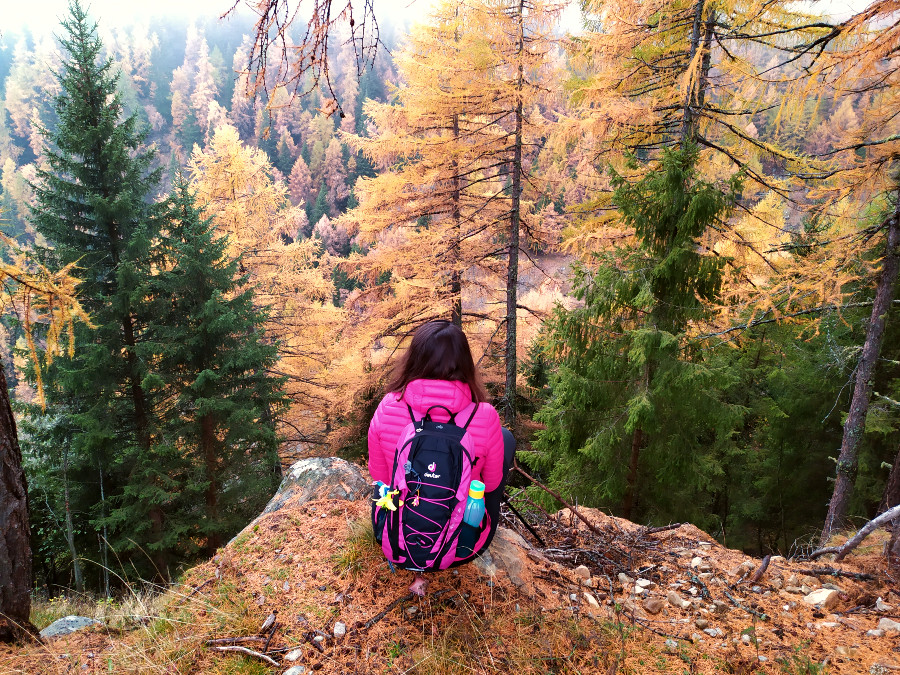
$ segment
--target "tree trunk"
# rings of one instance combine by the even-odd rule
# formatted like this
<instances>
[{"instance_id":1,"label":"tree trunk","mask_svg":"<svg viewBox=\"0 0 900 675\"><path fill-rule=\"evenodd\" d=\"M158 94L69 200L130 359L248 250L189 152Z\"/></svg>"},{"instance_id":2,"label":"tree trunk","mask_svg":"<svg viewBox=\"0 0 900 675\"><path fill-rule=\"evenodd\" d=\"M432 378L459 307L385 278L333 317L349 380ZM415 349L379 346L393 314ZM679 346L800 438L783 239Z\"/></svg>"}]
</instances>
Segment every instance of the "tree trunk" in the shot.
<instances>
[{"instance_id":1,"label":"tree trunk","mask_svg":"<svg viewBox=\"0 0 900 675\"><path fill-rule=\"evenodd\" d=\"M844 527L858 464L858 446L865 429L866 418L871 396L875 367L879 358L887 315L893 301L898 268L897 246L900 242L900 198L894 212L887 221L887 237L886 248L878 281L870 319L862 351L858 362L849 413L845 423L841 448L837 463L835 485L820 540L820 547L824 547L833 532Z\"/></svg>"},{"instance_id":2,"label":"tree trunk","mask_svg":"<svg viewBox=\"0 0 900 675\"><path fill-rule=\"evenodd\" d=\"M900 450L898 450L886 485L883 494L881 503L878 512L881 513L894 506L900 503Z\"/></svg>"},{"instance_id":3,"label":"tree trunk","mask_svg":"<svg viewBox=\"0 0 900 675\"><path fill-rule=\"evenodd\" d=\"M454 224L454 239L452 245L451 262L452 266L450 287L452 299L451 320L453 324L462 328L461 271L461 242L462 238L461 227L460 198L460 178L458 170L458 162L455 157L452 161L452 188L451 192L452 208L451 218ZM459 115L453 115L452 129L454 141L458 142L459 134Z\"/></svg>"},{"instance_id":4,"label":"tree trunk","mask_svg":"<svg viewBox=\"0 0 900 675\"><path fill-rule=\"evenodd\" d=\"M12 411L5 377L0 372L0 641L6 642L37 638L38 631L30 621L32 574L32 553L30 545L30 533L27 482L23 469L15 422Z\"/></svg>"},{"instance_id":5,"label":"tree trunk","mask_svg":"<svg viewBox=\"0 0 900 675\"><path fill-rule=\"evenodd\" d=\"M201 447L205 465L208 484L205 496L206 506L206 516L210 525L214 526L218 520L218 500L219 492L217 458L218 459L214 420L212 414L206 414L201 417ZM222 543L220 534L216 532L208 532L206 547L208 555L213 556Z\"/></svg>"},{"instance_id":6,"label":"tree trunk","mask_svg":"<svg viewBox=\"0 0 900 675\"><path fill-rule=\"evenodd\" d=\"M643 441L643 433L641 429L635 429L633 434L628 474L626 480L626 491L623 499L622 512L622 517L631 521L637 482L637 477L640 451Z\"/></svg>"},{"instance_id":7,"label":"tree trunk","mask_svg":"<svg viewBox=\"0 0 900 675\"><path fill-rule=\"evenodd\" d=\"M506 400L504 410L504 419L506 426L512 428L515 422L516 404L517 356L516 352L517 330L517 294L519 250L520 204L522 184L523 109L522 94L524 79L523 59L524 55L524 0L519 0L518 6L517 67L515 129L512 165L512 183L511 206L508 239L508 264L506 286L506 344L505 348L506 366Z\"/></svg>"},{"instance_id":8,"label":"tree trunk","mask_svg":"<svg viewBox=\"0 0 900 675\"><path fill-rule=\"evenodd\" d=\"M69 489L68 472L68 444L66 443L63 450L63 476L66 530L66 539L72 559L74 576L76 589L79 594L84 593L83 575L81 566L74 539L74 527L71 510Z\"/></svg>"}]
</instances>

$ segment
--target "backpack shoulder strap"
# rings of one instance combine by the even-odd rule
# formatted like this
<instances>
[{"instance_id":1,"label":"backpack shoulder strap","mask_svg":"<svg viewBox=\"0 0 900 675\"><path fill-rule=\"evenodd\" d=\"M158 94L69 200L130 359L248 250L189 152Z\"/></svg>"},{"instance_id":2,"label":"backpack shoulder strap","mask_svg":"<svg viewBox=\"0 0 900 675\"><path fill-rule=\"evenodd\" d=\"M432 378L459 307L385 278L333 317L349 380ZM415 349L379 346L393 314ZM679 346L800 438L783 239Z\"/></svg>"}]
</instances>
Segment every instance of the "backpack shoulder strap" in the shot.
<instances>
[{"instance_id":1,"label":"backpack shoulder strap","mask_svg":"<svg viewBox=\"0 0 900 675\"><path fill-rule=\"evenodd\" d=\"M473 404L472 412L469 417L465 424L462 428L466 430L474 418L474 417L478 410L479 403L473 401L472 406Z\"/></svg>"},{"instance_id":2,"label":"backpack shoulder strap","mask_svg":"<svg viewBox=\"0 0 900 675\"><path fill-rule=\"evenodd\" d=\"M415 423L418 421L415 419L414 412L409 403L405 403L407 408L412 422Z\"/></svg>"}]
</instances>

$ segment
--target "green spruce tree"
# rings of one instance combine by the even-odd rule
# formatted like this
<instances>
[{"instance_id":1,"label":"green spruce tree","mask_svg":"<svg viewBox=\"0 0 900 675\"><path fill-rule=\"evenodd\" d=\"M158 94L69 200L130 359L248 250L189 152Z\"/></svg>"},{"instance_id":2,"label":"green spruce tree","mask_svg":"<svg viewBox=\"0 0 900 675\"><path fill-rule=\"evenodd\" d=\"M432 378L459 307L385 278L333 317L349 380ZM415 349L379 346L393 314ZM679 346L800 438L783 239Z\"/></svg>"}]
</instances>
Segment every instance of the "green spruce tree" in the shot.
<instances>
[{"instance_id":1,"label":"green spruce tree","mask_svg":"<svg viewBox=\"0 0 900 675\"><path fill-rule=\"evenodd\" d=\"M227 237L216 237L210 221L196 206L185 179L178 174L166 234L163 239L164 261L158 274L149 280L145 295L152 299L154 320L148 326L147 339L159 376L153 383L163 400L161 445L168 447L167 454L183 463L176 506L170 519L183 548L182 557L197 553L184 547L201 543L210 555L261 510L281 478L274 420L285 404L282 389L284 380L271 374L277 355L277 346L265 340L262 331L265 314L254 305L252 291L238 271L238 261L227 256ZM197 504L204 504L202 515L196 512Z\"/></svg>"},{"instance_id":2,"label":"green spruce tree","mask_svg":"<svg viewBox=\"0 0 900 675\"><path fill-rule=\"evenodd\" d=\"M63 24L63 60L58 76L61 91L54 102L59 124L46 131L45 168L40 170L34 186L36 205L31 214L34 225L52 246L43 253L49 266L57 269L74 262L82 272L81 302L92 318L96 328L78 327L76 356L57 360L50 376L49 398L69 402L77 430L72 447L73 472L80 473L82 466L103 467L106 489L113 499L109 513L101 510L101 494L94 495L96 521L108 516L123 549L145 544L161 577L167 575L164 537L165 513L174 488L162 465L151 458L157 428L152 411L153 405L144 386L150 363L140 349L148 318L138 291L151 272L150 249L158 235L162 206L154 202L160 170L152 168L153 153L143 146L145 134L134 115L125 118L111 59L102 57L102 43L78 0L73 0ZM126 510L135 503L142 505L143 517L138 521Z\"/></svg>"},{"instance_id":3,"label":"green spruce tree","mask_svg":"<svg viewBox=\"0 0 900 675\"><path fill-rule=\"evenodd\" d=\"M697 498L722 474L717 459L740 415L740 409L722 401L723 373L709 368L689 352L684 333L689 321L702 317L708 303L716 298L721 284L723 260L702 252L699 240L709 226L725 216L733 203L736 181L726 191L695 178L696 148L688 143L681 149L665 151L658 169L648 171L634 184L613 173L614 199L626 227L634 228L636 242L598 255L593 265L580 267L576 276L576 295L584 304L572 310L558 309L548 327L549 356L558 363L558 370L552 378L550 399L536 417L547 426L538 435L532 453L524 453L527 462L547 473L551 484L582 502L614 507L625 517L670 517L675 514L703 519Z\"/></svg>"}]
</instances>

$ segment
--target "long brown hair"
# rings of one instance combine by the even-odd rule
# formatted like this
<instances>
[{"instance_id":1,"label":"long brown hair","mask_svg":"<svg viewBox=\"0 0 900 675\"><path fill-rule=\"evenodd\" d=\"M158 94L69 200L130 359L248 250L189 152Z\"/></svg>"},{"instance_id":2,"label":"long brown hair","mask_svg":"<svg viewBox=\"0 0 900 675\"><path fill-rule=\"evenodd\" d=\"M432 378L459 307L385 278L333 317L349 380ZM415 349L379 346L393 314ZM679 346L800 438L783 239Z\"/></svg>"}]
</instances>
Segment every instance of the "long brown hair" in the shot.
<instances>
[{"instance_id":1,"label":"long brown hair","mask_svg":"<svg viewBox=\"0 0 900 675\"><path fill-rule=\"evenodd\" d=\"M426 323L418 327L414 332L410 346L395 367L387 387L388 391L402 394L409 383L417 379L430 379L460 381L466 383L471 389L473 400L477 402L487 402L487 393L477 372L468 341L461 329L449 321L439 320Z\"/></svg>"}]
</instances>

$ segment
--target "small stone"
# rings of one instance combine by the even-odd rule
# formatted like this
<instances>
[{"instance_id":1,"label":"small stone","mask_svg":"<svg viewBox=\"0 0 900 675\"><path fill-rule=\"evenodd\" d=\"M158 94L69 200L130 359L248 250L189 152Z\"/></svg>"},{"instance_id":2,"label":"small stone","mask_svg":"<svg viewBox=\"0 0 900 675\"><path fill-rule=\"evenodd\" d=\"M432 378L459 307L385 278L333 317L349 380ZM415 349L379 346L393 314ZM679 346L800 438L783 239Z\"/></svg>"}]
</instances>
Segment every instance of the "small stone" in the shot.
<instances>
[{"instance_id":1,"label":"small stone","mask_svg":"<svg viewBox=\"0 0 900 675\"><path fill-rule=\"evenodd\" d=\"M679 594L674 591L669 591L667 594L667 601L673 606L679 609L686 609L690 606L690 602L682 598Z\"/></svg>"},{"instance_id":2,"label":"small stone","mask_svg":"<svg viewBox=\"0 0 900 675\"><path fill-rule=\"evenodd\" d=\"M817 624L816 625L817 628L834 628L840 625L836 622L827 621L825 622L821 622Z\"/></svg>"},{"instance_id":3,"label":"small stone","mask_svg":"<svg viewBox=\"0 0 900 675\"><path fill-rule=\"evenodd\" d=\"M877 628L882 630L887 633L894 632L900 632L900 622L899 622L883 617L879 621Z\"/></svg>"},{"instance_id":4,"label":"small stone","mask_svg":"<svg viewBox=\"0 0 900 675\"><path fill-rule=\"evenodd\" d=\"M342 622L336 622L333 629L334 635L337 638L343 637L347 633L347 629L346 625Z\"/></svg>"},{"instance_id":5,"label":"small stone","mask_svg":"<svg viewBox=\"0 0 900 675\"><path fill-rule=\"evenodd\" d=\"M296 661L302 657L303 652L301 648L297 648L290 651L284 656L284 660L287 661L292 662Z\"/></svg>"},{"instance_id":6,"label":"small stone","mask_svg":"<svg viewBox=\"0 0 900 675\"><path fill-rule=\"evenodd\" d=\"M704 633L713 638L720 637L724 634L722 630L718 628L707 628L703 630Z\"/></svg>"},{"instance_id":7,"label":"small stone","mask_svg":"<svg viewBox=\"0 0 900 675\"><path fill-rule=\"evenodd\" d=\"M839 592L832 589L823 588L810 593L803 598L804 603L815 606L819 606L827 610L834 608L840 601L840 597Z\"/></svg>"},{"instance_id":8,"label":"small stone","mask_svg":"<svg viewBox=\"0 0 900 675\"><path fill-rule=\"evenodd\" d=\"M726 614L729 610L729 605L723 601L717 600L713 600L713 609L716 613L721 614Z\"/></svg>"},{"instance_id":9,"label":"small stone","mask_svg":"<svg viewBox=\"0 0 900 675\"><path fill-rule=\"evenodd\" d=\"M581 585L584 587L590 588L594 588L596 585L596 580L592 578L588 578L581 581Z\"/></svg>"},{"instance_id":10,"label":"small stone","mask_svg":"<svg viewBox=\"0 0 900 675\"><path fill-rule=\"evenodd\" d=\"M582 579L586 580L591 578L591 573L589 568L584 565L579 565L581 566L576 567L574 571L575 575Z\"/></svg>"},{"instance_id":11,"label":"small stone","mask_svg":"<svg viewBox=\"0 0 900 675\"><path fill-rule=\"evenodd\" d=\"M805 584L803 584L800 588L800 592L804 595L808 595L812 593L815 589Z\"/></svg>"},{"instance_id":12,"label":"small stone","mask_svg":"<svg viewBox=\"0 0 900 675\"><path fill-rule=\"evenodd\" d=\"M668 638L665 642L665 648L667 652L672 653L676 652L678 648L678 644L674 639Z\"/></svg>"},{"instance_id":13,"label":"small stone","mask_svg":"<svg viewBox=\"0 0 900 675\"><path fill-rule=\"evenodd\" d=\"M813 576L805 575L800 577L801 585L804 585L813 589L820 588L820 583L818 578Z\"/></svg>"},{"instance_id":14,"label":"small stone","mask_svg":"<svg viewBox=\"0 0 900 675\"><path fill-rule=\"evenodd\" d=\"M892 610L892 605L885 603L880 596L876 601L875 606L878 611L888 611Z\"/></svg>"},{"instance_id":15,"label":"small stone","mask_svg":"<svg viewBox=\"0 0 900 675\"><path fill-rule=\"evenodd\" d=\"M708 628L709 624L708 620L704 618L698 618L693 622L697 628L702 630Z\"/></svg>"},{"instance_id":16,"label":"small stone","mask_svg":"<svg viewBox=\"0 0 900 675\"><path fill-rule=\"evenodd\" d=\"M756 585L751 588L751 591L755 593L759 593L762 591L762 587L757 585Z\"/></svg>"},{"instance_id":17,"label":"small stone","mask_svg":"<svg viewBox=\"0 0 900 675\"><path fill-rule=\"evenodd\" d=\"M799 594L803 592L801 588L800 587L788 585L789 586L785 586L784 591L788 593L797 594Z\"/></svg>"},{"instance_id":18,"label":"small stone","mask_svg":"<svg viewBox=\"0 0 900 675\"><path fill-rule=\"evenodd\" d=\"M841 645L835 648L835 654L839 656L850 657L856 656L858 652L856 648Z\"/></svg>"},{"instance_id":19,"label":"small stone","mask_svg":"<svg viewBox=\"0 0 900 675\"><path fill-rule=\"evenodd\" d=\"M703 643L704 641L702 635L699 633L695 632L691 634L691 639L693 643Z\"/></svg>"},{"instance_id":20,"label":"small stone","mask_svg":"<svg viewBox=\"0 0 900 675\"><path fill-rule=\"evenodd\" d=\"M643 602L643 608L651 614L658 614L664 607L665 603L661 598L655 597L647 597Z\"/></svg>"},{"instance_id":21,"label":"small stone","mask_svg":"<svg viewBox=\"0 0 900 675\"><path fill-rule=\"evenodd\" d=\"M692 596L696 596L698 592L698 590L696 587L692 586L688 589L688 591Z\"/></svg>"},{"instance_id":22,"label":"small stone","mask_svg":"<svg viewBox=\"0 0 900 675\"><path fill-rule=\"evenodd\" d=\"M72 615L56 620L39 632L42 637L54 637L67 635L90 626L100 624L100 622L92 618Z\"/></svg>"},{"instance_id":23,"label":"small stone","mask_svg":"<svg viewBox=\"0 0 900 675\"><path fill-rule=\"evenodd\" d=\"M418 611L418 608L414 606L410 606L412 607L408 607L405 611L407 615L411 617L415 615Z\"/></svg>"},{"instance_id":24,"label":"small stone","mask_svg":"<svg viewBox=\"0 0 900 675\"><path fill-rule=\"evenodd\" d=\"M569 595L569 597L570 601L575 602L579 601L578 600L578 595L574 593L573 593Z\"/></svg>"},{"instance_id":25,"label":"small stone","mask_svg":"<svg viewBox=\"0 0 900 675\"><path fill-rule=\"evenodd\" d=\"M693 558L692 559L690 564L691 568L697 568L701 566L704 562L702 558L698 556Z\"/></svg>"},{"instance_id":26,"label":"small stone","mask_svg":"<svg viewBox=\"0 0 900 675\"><path fill-rule=\"evenodd\" d=\"M740 641L744 644L748 645L751 643L751 639L750 635L746 634L745 634L741 636Z\"/></svg>"},{"instance_id":27,"label":"small stone","mask_svg":"<svg viewBox=\"0 0 900 675\"><path fill-rule=\"evenodd\" d=\"M866 631L866 635L870 637L880 638L885 635L885 631L881 629L871 629Z\"/></svg>"},{"instance_id":28,"label":"small stone","mask_svg":"<svg viewBox=\"0 0 900 675\"><path fill-rule=\"evenodd\" d=\"M313 637L313 641L320 644L324 642L325 638L325 637L321 635L317 635Z\"/></svg>"},{"instance_id":29,"label":"small stone","mask_svg":"<svg viewBox=\"0 0 900 675\"><path fill-rule=\"evenodd\" d=\"M763 655L759 655L758 658L759 661L764 663L768 661L768 659L767 657Z\"/></svg>"},{"instance_id":30,"label":"small stone","mask_svg":"<svg viewBox=\"0 0 900 675\"><path fill-rule=\"evenodd\" d=\"M584 596L589 606L596 609L601 608L599 603L593 594L585 592Z\"/></svg>"},{"instance_id":31,"label":"small stone","mask_svg":"<svg viewBox=\"0 0 900 675\"><path fill-rule=\"evenodd\" d=\"M780 590L784 587L784 583L783 579L779 577L775 577L770 581L771 586L776 590Z\"/></svg>"},{"instance_id":32,"label":"small stone","mask_svg":"<svg viewBox=\"0 0 900 675\"><path fill-rule=\"evenodd\" d=\"M786 586L793 586L800 587L800 580L796 574L791 574L786 581Z\"/></svg>"},{"instance_id":33,"label":"small stone","mask_svg":"<svg viewBox=\"0 0 900 675\"><path fill-rule=\"evenodd\" d=\"M619 582L624 586L628 585L633 583L633 579L624 573L619 573L618 578Z\"/></svg>"},{"instance_id":34,"label":"small stone","mask_svg":"<svg viewBox=\"0 0 900 675\"><path fill-rule=\"evenodd\" d=\"M841 593L842 589L840 587L832 583L824 583L821 588L834 590Z\"/></svg>"},{"instance_id":35,"label":"small stone","mask_svg":"<svg viewBox=\"0 0 900 675\"><path fill-rule=\"evenodd\" d=\"M285 581L282 586L282 590L285 592L291 591L290 590L290 583L287 581Z\"/></svg>"},{"instance_id":36,"label":"small stone","mask_svg":"<svg viewBox=\"0 0 900 675\"><path fill-rule=\"evenodd\" d=\"M639 586L635 586L634 590L634 594L640 596L640 595L644 595L647 591L648 590L644 587Z\"/></svg>"},{"instance_id":37,"label":"small stone","mask_svg":"<svg viewBox=\"0 0 900 675\"><path fill-rule=\"evenodd\" d=\"M285 671L284 671L283 675L302 675L307 672L306 666L299 665L298 666L294 666Z\"/></svg>"},{"instance_id":38,"label":"small stone","mask_svg":"<svg viewBox=\"0 0 900 675\"><path fill-rule=\"evenodd\" d=\"M635 581L635 585L642 588L648 588L652 586L653 582L646 579L640 578Z\"/></svg>"}]
</instances>

